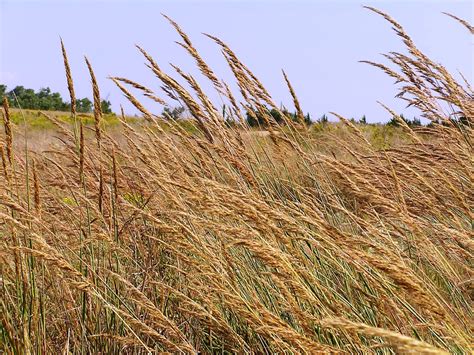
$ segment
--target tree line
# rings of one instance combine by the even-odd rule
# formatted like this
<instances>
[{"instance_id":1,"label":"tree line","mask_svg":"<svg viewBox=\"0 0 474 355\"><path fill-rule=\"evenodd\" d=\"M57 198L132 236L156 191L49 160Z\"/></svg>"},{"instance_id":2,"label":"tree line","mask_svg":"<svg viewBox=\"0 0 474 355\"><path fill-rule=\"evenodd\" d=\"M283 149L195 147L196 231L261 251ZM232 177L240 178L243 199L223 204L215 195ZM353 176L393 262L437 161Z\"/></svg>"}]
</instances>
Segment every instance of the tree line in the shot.
<instances>
[{"instance_id":1,"label":"tree line","mask_svg":"<svg viewBox=\"0 0 474 355\"><path fill-rule=\"evenodd\" d=\"M17 86L9 91L6 85L0 84L0 102L3 101L3 97L7 97L8 100L11 107L20 107L24 109L61 111L70 111L70 102L64 101L59 92L52 92L50 87L42 88L35 92L35 90L26 88L22 86ZM93 102L88 97L76 100L76 111L82 113L90 113L93 109ZM112 113L111 104L110 100L102 100L101 103L102 113Z\"/></svg>"},{"instance_id":2,"label":"tree line","mask_svg":"<svg viewBox=\"0 0 474 355\"><path fill-rule=\"evenodd\" d=\"M267 124L267 120L263 116L261 110L255 110L246 112L246 118L247 124L251 127L265 127ZM297 121L298 117L296 112L290 112L286 109L281 110L271 109L267 109L265 114L269 115L279 124L284 124L284 119L282 114L293 121ZM307 125L311 125L316 123L326 125L329 121L328 115L323 114L320 118L313 120L309 113L304 116L304 123ZM405 122L408 126L413 127L422 126L421 120L415 116L412 120L404 117L402 113L398 118ZM354 118L349 119L352 123L365 124L369 124L365 115L364 115L358 120ZM399 126L400 122L394 117L385 124L391 126Z\"/></svg>"},{"instance_id":3,"label":"tree line","mask_svg":"<svg viewBox=\"0 0 474 355\"><path fill-rule=\"evenodd\" d=\"M247 124L251 127L259 127L264 128L268 126L268 120L271 119L279 125L285 124L285 118L295 122L300 120L296 112L291 112L284 108L278 110L274 108L262 107L259 109L253 108L245 112L245 119ZM186 109L182 106L179 106L171 108L166 106L162 112L162 118L177 120L186 119ZM401 125L399 120L403 120L410 128L418 127L423 125L420 119L416 117L412 119L406 118L402 113L397 118L393 117L384 125L391 126L399 126ZM309 113L308 113L303 116L303 120L306 125L319 124L329 124L329 119L325 113L319 119L312 119ZM227 112L227 108L224 104L222 114L229 127L235 123L232 118L230 118ZM359 119L352 118L348 119L353 123L362 124L368 124L365 114Z\"/></svg>"},{"instance_id":4,"label":"tree line","mask_svg":"<svg viewBox=\"0 0 474 355\"><path fill-rule=\"evenodd\" d=\"M11 107L20 107L26 109L41 110L66 111L70 111L70 102L64 101L59 92L52 92L49 87L42 88L35 92L33 89L28 89L21 86L17 86L8 92L7 85L0 84L0 103L6 95ZM294 121L299 119L296 112L290 112L286 109L280 110L265 108L266 113L256 109L246 112L245 116L247 123L250 127L263 127L267 126L267 119L270 115L278 124L284 124L284 119L282 114ZM184 107L179 106L173 108L165 107L162 113L162 117L178 120L184 118L185 111ZM82 113L89 113L93 111L93 103L88 97L76 100L76 111ZM305 124L310 125L314 123L318 123L325 124L329 122L327 115L322 115L319 119L313 120L308 112L304 117ZM415 117L412 120L405 118L402 113L398 118L403 120L408 126L413 127L422 126L421 120ZM101 100L102 113L112 113L111 104L110 100ZM365 115L359 120L351 118L352 123L368 124ZM397 126L401 124L395 117L385 124L392 126ZM224 118L231 124L224 106L223 113ZM465 123L462 117L458 122Z\"/></svg>"}]
</instances>

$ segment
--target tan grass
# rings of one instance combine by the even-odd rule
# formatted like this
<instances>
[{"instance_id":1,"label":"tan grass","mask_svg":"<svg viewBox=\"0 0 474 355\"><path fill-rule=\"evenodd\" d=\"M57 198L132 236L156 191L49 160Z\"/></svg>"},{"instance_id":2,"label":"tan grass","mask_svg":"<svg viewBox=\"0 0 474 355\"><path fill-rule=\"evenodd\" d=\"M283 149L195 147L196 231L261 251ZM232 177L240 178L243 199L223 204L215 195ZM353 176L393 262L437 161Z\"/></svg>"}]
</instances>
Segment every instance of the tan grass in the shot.
<instances>
[{"instance_id":1,"label":"tan grass","mask_svg":"<svg viewBox=\"0 0 474 355\"><path fill-rule=\"evenodd\" d=\"M17 128L8 117L8 104L4 104L4 133L1 138L2 178L6 183L0 185L0 259L0 353L318 353L471 353L473 332L473 222L472 94L440 65L423 55L400 25L380 10L370 9L387 18L406 45L410 55L391 53L388 58L396 68L369 62L400 81L400 94L434 123L418 131L405 125L395 128L354 124L335 112L341 123L302 128L303 111L285 72L284 77L295 104L299 125L283 114L286 124L276 124L267 108L279 109L259 80L221 39L210 36L221 48L241 93L237 95L207 66L181 28L168 18L201 71L227 101L237 124L228 125L219 108L194 77L174 65L177 79L165 73L148 52L138 46L166 95L183 103L192 115L190 122L177 122L155 115L129 90L130 86L146 97L159 97L147 87L123 77L110 78L143 116L143 121L134 125L121 113L119 129L114 133L102 126L98 83L87 58L94 99L95 129L87 127L71 106L72 126L51 117L60 146L28 155L16 142ZM268 123L263 134L252 131L244 122L245 109L261 113ZM68 88L74 101L74 88L65 49L61 41ZM380 133L396 137L380 147ZM453 112L446 112L440 100L450 103ZM463 116L464 124L455 119Z\"/></svg>"}]
</instances>

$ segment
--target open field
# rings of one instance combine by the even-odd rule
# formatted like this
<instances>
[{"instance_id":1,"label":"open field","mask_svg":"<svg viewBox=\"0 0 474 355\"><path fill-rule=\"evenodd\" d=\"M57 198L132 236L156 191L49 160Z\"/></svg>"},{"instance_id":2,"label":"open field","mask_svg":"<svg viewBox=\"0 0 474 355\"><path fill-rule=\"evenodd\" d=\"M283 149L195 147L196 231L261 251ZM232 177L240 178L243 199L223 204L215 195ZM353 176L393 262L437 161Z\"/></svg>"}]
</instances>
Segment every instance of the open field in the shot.
<instances>
[{"instance_id":1,"label":"open field","mask_svg":"<svg viewBox=\"0 0 474 355\"><path fill-rule=\"evenodd\" d=\"M26 135L29 149L34 153L41 153L62 144L57 134L57 123L62 124L67 129L72 131L74 127L74 120L69 112L10 109L10 117L13 132L16 137L13 143L16 150L23 148ZM355 124L362 134L370 143L376 149L394 148L410 140L409 135L403 128L381 124ZM342 122L329 122L324 124L315 122L307 130L308 135L313 138L312 148L319 151L335 152L336 144L327 144L328 140L344 140L349 133L347 125ZM127 143L123 140L121 122L122 118L114 114L102 115L100 127L117 142ZM139 130L148 129L157 130L154 126L139 116L125 116L122 120ZM271 136L268 130L260 128L250 128L239 131L243 139L262 138ZM78 114L77 119L81 121L84 126L85 135L94 135L94 114ZM199 135L199 130L191 118L178 120L174 123L189 134ZM424 126L414 128L425 139L430 139ZM156 121L161 130L170 131L169 122ZM266 142L269 139L261 139ZM340 153L345 155L345 151Z\"/></svg>"},{"instance_id":2,"label":"open field","mask_svg":"<svg viewBox=\"0 0 474 355\"><path fill-rule=\"evenodd\" d=\"M473 351L473 199L474 164L472 146L474 111L473 90L421 53L400 25L386 15L372 9L386 18L406 44L409 55L390 53L393 69L373 63L399 82L404 97L434 123L431 127L411 128L401 120L399 127L355 124L334 113L340 122L305 126L303 112L289 80L284 76L295 103L296 120L284 115L284 124L273 122L267 108L279 109L265 88L225 43L213 37L229 64L244 100L240 103L201 58L184 32L171 21L200 70L226 101L233 119L230 125L194 79L177 68L175 78L168 76L144 49L139 49L166 92L186 106L192 119L183 123L159 118L142 105L138 94L158 98L151 90L121 77L112 80L142 114L143 119L100 114L100 90L89 65L96 109L91 117L72 113L24 112L25 116L3 104L3 131L0 137L0 347L1 353L266 353L411 353L422 354L469 353ZM267 123L260 130L250 129L242 118L244 108L261 114ZM67 85L74 101L74 83L63 46Z\"/></svg>"}]
</instances>

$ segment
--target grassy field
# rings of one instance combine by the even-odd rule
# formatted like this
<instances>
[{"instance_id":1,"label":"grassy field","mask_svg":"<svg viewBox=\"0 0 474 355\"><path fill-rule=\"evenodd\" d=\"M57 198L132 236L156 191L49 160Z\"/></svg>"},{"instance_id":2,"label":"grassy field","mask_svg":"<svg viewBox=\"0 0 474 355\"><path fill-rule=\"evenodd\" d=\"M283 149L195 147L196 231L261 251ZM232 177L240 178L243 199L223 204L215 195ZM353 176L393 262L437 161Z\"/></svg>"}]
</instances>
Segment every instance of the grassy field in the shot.
<instances>
[{"instance_id":1,"label":"grassy field","mask_svg":"<svg viewBox=\"0 0 474 355\"><path fill-rule=\"evenodd\" d=\"M70 112L52 111L45 111L24 109L10 108L10 122L18 126L27 125L28 131L37 130L50 130L56 127L55 122L59 122L65 124L73 124L74 120ZM119 125L120 123L115 114L102 115L102 127L104 128ZM94 115L91 113L82 113L76 115L76 118L82 121L84 125L94 125ZM126 117L128 122L137 122L137 117Z\"/></svg>"},{"instance_id":2,"label":"grassy field","mask_svg":"<svg viewBox=\"0 0 474 355\"><path fill-rule=\"evenodd\" d=\"M69 112L28 110L9 108L9 114L13 132L16 138L14 142L15 150L22 149L24 145L25 135L28 141L29 149L35 153L40 153L54 147L59 147L61 143L56 134L57 125L62 125L65 129L73 131L74 127L74 119ZM393 148L409 141L409 136L403 128L379 123L365 124L358 124L354 122L358 129L374 148L379 149ZM122 134L121 120L139 130L147 129L171 131L170 122L159 120L155 123L151 124L139 116L117 116L115 113L101 116L100 127L115 140L123 142L121 138ZM335 144L326 144L327 140L345 139L348 134L348 126L342 122L333 122L326 123L314 122L307 129L307 134L314 138L313 149L320 151L334 151ZM94 114L77 114L76 119L82 122L85 130L85 135L93 135L95 130L94 123ZM180 119L172 124L177 125L188 134L199 135L199 129L191 118L185 119ZM270 132L263 127L246 128L239 132L245 137L270 137ZM424 127L416 127L417 132L424 135ZM159 125L159 129L154 128L154 124ZM282 126L283 131L287 129Z\"/></svg>"},{"instance_id":3,"label":"grassy field","mask_svg":"<svg viewBox=\"0 0 474 355\"><path fill-rule=\"evenodd\" d=\"M95 105L94 116L69 114L10 111L5 101L3 113L4 132L0 137L1 172L0 199L0 352L5 353L265 353L414 353L418 354L471 353L473 341L473 179L472 124L474 116L473 92L467 83L458 83L445 69L422 54L397 22L374 9L388 20L407 46L408 55L390 53L391 68L372 63L399 81L404 97L435 125L413 130L401 121L399 127L355 124L338 115L339 123L309 126L287 119L283 126L274 123L266 108L278 109L266 89L225 43L214 37L231 68L244 101L239 101L201 58L184 32L171 21L200 70L230 106L235 123L229 125L195 80L177 68L176 78L169 77L146 51L139 48L166 92L186 106L192 119L183 123L164 120L145 109L137 94L160 100L150 89L122 78L113 78L118 87L144 117L140 119L100 114L100 92L90 65ZM251 130L242 118L244 108L260 111L268 121L265 129ZM74 100L74 83L63 47L68 88ZM287 80L299 118L304 118L296 95Z\"/></svg>"}]
</instances>

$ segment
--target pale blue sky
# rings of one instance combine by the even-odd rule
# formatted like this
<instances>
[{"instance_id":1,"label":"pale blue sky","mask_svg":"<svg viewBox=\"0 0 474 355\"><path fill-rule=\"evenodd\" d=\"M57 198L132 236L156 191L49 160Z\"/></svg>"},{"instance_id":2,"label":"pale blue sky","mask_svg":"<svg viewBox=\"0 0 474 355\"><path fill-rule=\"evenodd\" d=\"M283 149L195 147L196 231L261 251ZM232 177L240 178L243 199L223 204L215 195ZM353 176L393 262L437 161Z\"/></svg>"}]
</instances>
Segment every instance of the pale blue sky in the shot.
<instances>
[{"instance_id":1,"label":"pale blue sky","mask_svg":"<svg viewBox=\"0 0 474 355\"><path fill-rule=\"evenodd\" d=\"M346 116L359 118L365 113L371 122L387 120L388 115L375 101L381 101L398 111L412 116L415 112L404 110L404 102L393 98L397 94L392 80L376 69L357 62L364 59L377 61L383 59L379 53L403 50L401 42L382 18L361 7L365 5L374 6L388 13L402 24L420 48L436 61L442 63L452 72L459 70L472 82L473 74L473 40L467 30L440 12L449 12L473 22L473 4L469 1L288 1L185 1L65 1L40 0L34 1L0 0L0 83L7 84L10 89L17 85L37 89L48 86L68 98L59 43L59 35L63 38L68 51L78 97L90 96L90 82L82 56L87 54L94 67L103 97L111 100L116 111L121 103L130 114L135 112L107 77L111 75L124 76L159 90L158 82L144 65L144 60L134 47L135 42L148 50L162 66L172 72L167 64L171 62L180 66L187 72L196 73L193 61L173 42L180 39L160 13L164 13L176 20L188 34L201 54L222 78L229 79L230 75L217 46L200 33L205 32L218 36L227 43L260 79L273 95L276 102L293 107L280 72L284 68L293 84L304 110L315 118L331 110ZM147 105L157 110L157 106Z\"/></svg>"}]
</instances>

